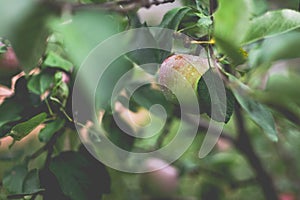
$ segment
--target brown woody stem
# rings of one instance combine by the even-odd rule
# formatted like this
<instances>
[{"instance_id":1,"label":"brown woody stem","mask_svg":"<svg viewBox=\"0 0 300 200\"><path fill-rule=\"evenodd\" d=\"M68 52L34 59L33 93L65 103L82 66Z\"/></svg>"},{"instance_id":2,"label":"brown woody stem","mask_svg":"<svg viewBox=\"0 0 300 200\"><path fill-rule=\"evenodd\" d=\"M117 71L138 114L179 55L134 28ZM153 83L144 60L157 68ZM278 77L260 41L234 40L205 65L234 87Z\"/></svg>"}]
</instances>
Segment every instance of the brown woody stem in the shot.
<instances>
[{"instance_id":1,"label":"brown woody stem","mask_svg":"<svg viewBox=\"0 0 300 200\"><path fill-rule=\"evenodd\" d=\"M236 148L242 153L247 160L248 162L255 172L257 181L260 185L263 192L266 200L278 200L277 192L274 185L272 178L264 168L262 163L260 159L255 152L250 140L248 133L245 127L243 115L242 114L239 106L236 106L235 110L236 116L236 126L238 130L238 137L236 142L235 143Z\"/></svg>"}]
</instances>

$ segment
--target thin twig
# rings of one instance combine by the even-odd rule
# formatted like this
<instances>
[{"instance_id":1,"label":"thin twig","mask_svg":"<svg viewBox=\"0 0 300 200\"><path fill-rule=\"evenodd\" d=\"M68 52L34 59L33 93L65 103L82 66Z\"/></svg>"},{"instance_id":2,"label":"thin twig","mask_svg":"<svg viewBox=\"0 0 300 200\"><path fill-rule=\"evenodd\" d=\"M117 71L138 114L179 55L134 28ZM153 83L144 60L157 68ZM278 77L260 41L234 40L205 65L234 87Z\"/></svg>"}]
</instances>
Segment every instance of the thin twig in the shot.
<instances>
[{"instance_id":1,"label":"thin twig","mask_svg":"<svg viewBox=\"0 0 300 200\"><path fill-rule=\"evenodd\" d=\"M41 194L45 191L38 191L38 192L31 194L17 194L9 195L8 194L7 199L22 199L27 196L32 195L35 197L39 194Z\"/></svg>"},{"instance_id":2,"label":"thin twig","mask_svg":"<svg viewBox=\"0 0 300 200\"><path fill-rule=\"evenodd\" d=\"M274 185L272 178L264 168L262 163L260 159L255 152L250 140L249 136L244 123L244 119L239 106L236 106L235 111L236 115L235 120L236 118L236 125L238 133L238 137L235 146L245 157L255 172L257 180L261 187L263 191L266 200L278 200L277 192Z\"/></svg>"},{"instance_id":3,"label":"thin twig","mask_svg":"<svg viewBox=\"0 0 300 200\"><path fill-rule=\"evenodd\" d=\"M29 161L34 159L38 157L47 150L48 146L47 144L45 145L40 148L34 153L31 155L25 158L25 163L28 163Z\"/></svg>"},{"instance_id":4,"label":"thin twig","mask_svg":"<svg viewBox=\"0 0 300 200\"><path fill-rule=\"evenodd\" d=\"M172 117L168 117L165 124L163 131L158 138L156 144L155 143L156 148L161 148L163 144L165 138L168 134L169 133L172 120Z\"/></svg>"},{"instance_id":5,"label":"thin twig","mask_svg":"<svg viewBox=\"0 0 300 200\"><path fill-rule=\"evenodd\" d=\"M38 194L34 194L31 198L30 200L35 200L37 198Z\"/></svg>"},{"instance_id":6,"label":"thin twig","mask_svg":"<svg viewBox=\"0 0 300 200\"><path fill-rule=\"evenodd\" d=\"M54 146L59 136L61 135L62 131L59 131L55 133L52 137L47 144L48 145L47 152L48 150L46 160L44 164L46 168L47 167L49 166L51 161L51 157L53 153L54 149Z\"/></svg>"}]
</instances>

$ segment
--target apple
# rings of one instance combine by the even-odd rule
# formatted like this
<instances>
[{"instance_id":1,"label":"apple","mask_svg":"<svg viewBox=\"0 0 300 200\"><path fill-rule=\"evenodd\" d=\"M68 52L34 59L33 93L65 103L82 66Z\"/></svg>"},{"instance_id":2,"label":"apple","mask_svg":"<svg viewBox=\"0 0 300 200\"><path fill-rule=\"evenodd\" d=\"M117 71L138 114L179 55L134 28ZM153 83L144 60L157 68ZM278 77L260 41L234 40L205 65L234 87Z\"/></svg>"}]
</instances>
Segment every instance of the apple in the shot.
<instances>
[{"instance_id":1,"label":"apple","mask_svg":"<svg viewBox=\"0 0 300 200\"><path fill-rule=\"evenodd\" d=\"M184 54L177 54L169 57L162 63L158 73L158 83L162 86L162 90L167 99L175 103L177 98L180 104L186 105L190 105L197 102L194 100L197 99L197 91L198 83L203 74L209 69L209 63L207 58L202 58L202 57Z\"/></svg>"},{"instance_id":2,"label":"apple","mask_svg":"<svg viewBox=\"0 0 300 200\"><path fill-rule=\"evenodd\" d=\"M289 193L282 193L281 195L280 193L279 200L296 200L295 196L293 194Z\"/></svg>"},{"instance_id":3,"label":"apple","mask_svg":"<svg viewBox=\"0 0 300 200\"><path fill-rule=\"evenodd\" d=\"M163 160L156 158L148 158L150 159L146 160L144 164L146 168L150 172L142 174L141 177L140 182L141 180L141 186L144 193L152 197L161 198L165 198L169 197L174 196L174 193L176 193L179 183L178 177L179 175L178 169L171 165L169 165ZM158 170L155 170L161 166L167 166L163 168Z\"/></svg>"},{"instance_id":4,"label":"apple","mask_svg":"<svg viewBox=\"0 0 300 200\"><path fill-rule=\"evenodd\" d=\"M19 73L21 70L20 64L12 47L8 46L7 49L7 51L3 53L0 53L0 78L11 78L15 75ZM0 47L2 47L6 45L1 42L0 43Z\"/></svg>"}]
</instances>

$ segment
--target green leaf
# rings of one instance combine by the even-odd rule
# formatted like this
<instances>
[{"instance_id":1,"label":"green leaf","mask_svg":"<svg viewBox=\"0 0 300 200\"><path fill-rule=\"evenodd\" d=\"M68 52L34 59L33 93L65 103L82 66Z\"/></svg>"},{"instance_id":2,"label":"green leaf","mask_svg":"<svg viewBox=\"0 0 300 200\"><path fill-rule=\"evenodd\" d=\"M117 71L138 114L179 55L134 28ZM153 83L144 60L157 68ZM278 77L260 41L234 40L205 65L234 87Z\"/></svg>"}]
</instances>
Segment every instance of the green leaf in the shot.
<instances>
[{"instance_id":1,"label":"green leaf","mask_svg":"<svg viewBox=\"0 0 300 200\"><path fill-rule=\"evenodd\" d=\"M132 103L134 104L136 103L145 108L149 110L153 105L157 104L161 105L165 109L168 114L171 114L172 110L172 104L168 101L163 93L159 90L158 90L151 88L151 84L147 84L140 87L135 91L131 97L130 104ZM134 84L130 85L133 86L134 86Z\"/></svg>"},{"instance_id":2,"label":"green leaf","mask_svg":"<svg viewBox=\"0 0 300 200\"><path fill-rule=\"evenodd\" d=\"M211 27L213 24L213 22L210 17L206 16L200 16L202 17L198 20L196 26L197 24L197 29L200 29L198 30L194 33L197 37L199 37L199 38L209 34L210 33L212 28ZM188 33L190 36L190 31Z\"/></svg>"},{"instance_id":3,"label":"green leaf","mask_svg":"<svg viewBox=\"0 0 300 200\"><path fill-rule=\"evenodd\" d=\"M68 72L70 72L73 68L73 64L59 55L52 51L50 51L47 55L47 56L43 64L43 68L51 67L58 68L59 68Z\"/></svg>"},{"instance_id":4,"label":"green leaf","mask_svg":"<svg viewBox=\"0 0 300 200\"><path fill-rule=\"evenodd\" d=\"M38 171L37 169L34 169L28 172L27 166L23 165L16 165L8 172L4 175L3 180L3 184L6 189L12 194L21 195L29 195L34 194L38 192L43 191L40 186Z\"/></svg>"},{"instance_id":5,"label":"green leaf","mask_svg":"<svg viewBox=\"0 0 300 200\"><path fill-rule=\"evenodd\" d=\"M0 14L7 13L6 8L8 11L15 10L11 13L17 13L14 6L18 7L20 13L12 15L12 14L7 15L4 19L9 16L11 16L7 20L12 22L11 24L7 24L7 22L4 22L8 28L3 34L10 40L18 58L24 68L25 72L28 72L37 66L38 63L44 52L46 44L46 40L48 35L48 20L54 10L44 3L40 3L35 1L26 1L27 5L22 4L22 8L18 6L19 2L14 0L9 3L4 4L3 10L6 10L2 13L0 9Z\"/></svg>"},{"instance_id":6,"label":"green leaf","mask_svg":"<svg viewBox=\"0 0 300 200\"><path fill-rule=\"evenodd\" d=\"M185 16L186 14L192 10L192 8L188 7L178 7L180 8L175 8L166 13L163 18L161 23L160 23L159 27L164 28L172 29L173 30L177 30L179 25L181 21Z\"/></svg>"},{"instance_id":7,"label":"green leaf","mask_svg":"<svg viewBox=\"0 0 300 200\"><path fill-rule=\"evenodd\" d=\"M289 32L289 33L278 35L264 40L259 48L257 48L252 51L250 51L249 58L249 63L251 67L258 67L263 64L265 63L269 64L273 62L278 60L285 59L299 58L300 56L299 45L300 47L300 36L299 32Z\"/></svg>"},{"instance_id":8,"label":"green leaf","mask_svg":"<svg viewBox=\"0 0 300 200\"><path fill-rule=\"evenodd\" d=\"M44 190L40 187L39 175L39 171L36 169L32 169L34 170L29 171L24 179L22 187L22 193L27 194L33 194Z\"/></svg>"},{"instance_id":9,"label":"green leaf","mask_svg":"<svg viewBox=\"0 0 300 200\"><path fill-rule=\"evenodd\" d=\"M242 41L246 34L249 27L250 22L251 8L251 0L234 0L229 3L224 0L219 0L219 6L214 16L215 21L214 22L214 37L216 41L216 44L220 51L228 56L232 59L235 65L240 64L245 60L242 53L240 49Z\"/></svg>"},{"instance_id":10,"label":"green leaf","mask_svg":"<svg viewBox=\"0 0 300 200\"><path fill-rule=\"evenodd\" d=\"M43 189L44 187L45 191L43 191L43 196L44 200L60 199L61 200L71 200L71 199L65 196L62 191L60 187L59 183L56 178L54 174L52 173L48 167L44 168L42 168L39 173L40 182Z\"/></svg>"},{"instance_id":11,"label":"green leaf","mask_svg":"<svg viewBox=\"0 0 300 200\"><path fill-rule=\"evenodd\" d=\"M237 65L241 64L246 60L244 55L242 49L230 42L226 41L221 38L216 37L216 42L218 46L221 50L221 52L228 56L231 59L232 63L232 64Z\"/></svg>"},{"instance_id":12,"label":"green leaf","mask_svg":"<svg viewBox=\"0 0 300 200\"><path fill-rule=\"evenodd\" d=\"M233 93L238 102L241 106L255 123L262 128L269 138L273 141L278 141L277 131L275 125L274 119L269 109L260 103L252 99L249 95L249 93L247 96L247 91L249 91L249 88L233 76L230 76L230 81L231 81L237 86L239 87L235 88L232 88Z\"/></svg>"},{"instance_id":13,"label":"green leaf","mask_svg":"<svg viewBox=\"0 0 300 200\"><path fill-rule=\"evenodd\" d=\"M54 77L54 87L52 91L50 99L58 103L62 106L65 107L65 106L67 102L68 96L69 98L69 93L70 91L67 83L63 82L62 77L63 79L63 73L59 71L59 72L56 73Z\"/></svg>"},{"instance_id":14,"label":"green leaf","mask_svg":"<svg viewBox=\"0 0 300 200\"><path fill-rule=\"evenodd\" d=\"M299 91L300 79L300 75L296 73L292 73L288 76L280 75L274 75L269 78L267 85L266 90L258 94L263 96L271 101L280 103L281 105L284 102L296 103L299 107L300 105L300 95Z\"/></svg>"},{"instance_id":15,"label":"green leaf","mask_svg":"<svg viewBox=\"0 0 300 200\"><path fill-rule=\"evenodd\" d=\"M245 111L248 113L252 120L258 124L265 132L272 141L278 141L277 132L275 127L275 123L273 117L271 113L266 107L259 103L249 98L250 97L240 95L236 93L234 93L236 98Z\"/></svg>"},{"instance_id":16,"label":"green leaf","mask_svg":"<svg viewBox=\"0 0 300 200\"><path fill-rule=\"evenodd\" d=\"M120 92L126 83L131 77L127 75L129 77L122 77L125 73L129 72L133 67L133 63L124 57L120 57L109 65L102 75L97 87L96 98L97 105L96 103L97 108L102 108L106 109L110 107L111 105L111 101L113 101L112 96L114 89L116 93ZM121 78L122 78L123 83L116 86L116 85ZM85 78L88 80L88 77Z\"/></svg>"},{"instance_id":17,"label":"green leaf","mask_svg":"<svg viewBox=\"0 0 300 200\"><path fill-rule=\"evenodd\" d=\"M88 154L79 153L69 151L71 152L64 152L59 155L52 160L50 164L50 170L55 176L63 193L68 197L73 200L97 200L101 199L102 194L109 191L110 183L110 179L104 166Z\"/></svg>"},{"instance_id":18,"label":"green leaf","mask_svg":"<svg viewBox=\"0 0 300 200\"><path fill-rule=\"evenodd\" d=\"M41 114L37 115L34 117L25 122L18 124L12 128L10 134L9 132L9 136L13 137L15 141L16 140L18 141L20 140L26 136L32 131L39 125L44 122L47 116L47 114L45 113L39 113Z\"/></svg>"},{"instance_id":19,"label":"green leaf","mask_svg":"<svg viewBox=\"0 0 300 200\"><path fill-rule=\"evenodd\" d=\"M202 76L198 83L198 90L197 88L199 99L200 107L200 111L205 113L214 120L219 122L223 122L227 123L230 119L233 113L235 99L232 93L229 89L225 88L225 85L219 85L224 83L217 74L216 74L210 69ZM212 113L212 109L215 111ZM208 86L206 86L209 85L209 89ZM224 86L224 91L223 89Z\"/></svg>"},{"instance_id":20,"label":"green leaf","mask_svg":"<svg viewBox=\"0 0 300 200\"><path fill-rule=\"evenodd\" d=\"M154 75L157 71L159 67L159 63L163 62L162 58L162 54L166 54L168 55L171 53L162 51L158 48L151 49L153 48L144 48L142 49L137 49L130 52L126 54L132 61L138 65L147 72ZM146 43L145 45L153 46L157 46L158 47L157 41L156 40L150 31L150 30L145 28L143 32L143 34L136 34L134 39L136 43L140 43L142 44ZM151 65L148 64L151 63Z\"/></svg>"},{"instance_id":21,"label":"green leaf","mask_svg":"<svg viewBox=\"0 0 300 200\"><path fill-rule=\"evenodd\" d=\"M283 9L283 10L274 11L270 11L259 17L252 19L249 28L245 37L243 41L244 45L261 39L270 37L293 30L294 30L300 27L300 13L296 11L287 9Z\"/></svg>"},{"instance_id":22,"label":"green leaf","mask_svg":"<svg viewBox=\"0 0 300 200\"><path fill-rule=\"evenodd\" d=\"M53 30L57 32L62 33L69 55L75 65L75 67L79 67L83 61L88 55L90 51L103 41L113 35L124 30L126 26L124 23L124 17L115 13L111 12L111 13L95 11L95 10L79 11L69 19L70 23L65 24L61 25L64 21L53 21L52 26Z\"/></svg>"},{"instance_id":23,"label":"green leaf","mask_svg":"<svg viewBox=\"0 0 300 200\"><path fill-rule=\"evenodd\" d=\"M218 8L214 15L214 36L221 39L226 42L230 43L231 45L239 47L239 46L243 39L249 27L251 10L251 0L233 0L229 2L225 0L219 0Z\"/></svg>"},{"instance_id":24,"label":"green leaf","mask_svg":"<svg viewBox=\"0 0 300 200\"><path fill-rule=\"evenodd\" d=\"M267 11L268 9L268 3L264 0L253 0L253 9L252 14L253 16L257 16L261 15Z\"/></svg>"},{"instance_id":25,"label":"green leaf","mask_svg":"<svg viewBox=\"0 0 300 200\"><path fill-rule=\"evenodd\" d=\"M107 133L109 138L114 144L123 149L129 151L133 148L134 140L135 142L135 137L134 137L129 134L133 134L133 130L132 129L121 117L118 113L115 113L114 116L110 114L106 113L105 114L102 120L103 127ZM117 124L115 120L117 120L119 124Z\"/></svg>"},{"instance_id":26,"label":"green leaf","mask_svg":"<svg viewBox=\"0 0 300 200\"><path fill-rule=\"evenodd\" d=\"M173 41L172 37L173 39L172 31L167 31L170 29L176 31L177 31L181 22L184 18L192 9L191 7L178 7L180 8L175 8L166 13L163 18L159 26L160 28L164 28L160 31L157 31L157 33L155 33L154 37L157 42L158 46L163 49L167 50L170 52L164 51L158 52L159 54L159 63L162 63L164 59L165 59L169 56L172 49Z\"/></svg>"},{"instance_id":27,"label":"green leaf","mask_svg":"<svg viewBox=\"0 0 300 200\"><path fill-rule=\"evenodd\" d=\"M11 36L11 32L12 34L15 27L16 28L19 22L20 21L25 18L28 13L30 13L35 4L35 1L31 0L23 1L21 2L17 0L12 0L10 1L1 1L0 6L0 22L1 26L0 35L6 37ZM10 11L14 10L14 12Z\"/></svg>"},{"instance_id":28,"label":"green leaf","mask_svg":"<svg viewBox=\"0 0 300 200\"><path fill-rule=\"evenodd\" d=\"M17 121L17 120L21 119L21 113L23 109L23 107L21 104L17 103L13 102L15 101L6 100L5 102L0 105L0 114L1 112L0 119L0 127L4 125L9 122Z\"/></svg>"},{"instance_id":29,"label":"green leaf","mask_svg":"<svg viewBox=\"0 0 300 200\"><path fill-rule=\"evenodd\" d=\"M299 92L300 76L294 73L288 76L282 75L274 75L269 77L267 86L264 91L254 91L252 95L256 99L264 103L280 113L288 120L292 122L296 125L299 125L300 113L300 96ZM282 103L287 102L289 103Z\"/></svg>"},{"instance_id":30,"label":"green leaf","mask_svg":"<svg viewBox=\"0 0 300 200\"><path fill-rule=\"evenodd\" d=\"M35 94L40 95L45 93L47 89L49 89L54 80L53 75L49 74L50 73L41 72L40 74L34 75L33 76L29 78L27 86L29 90Z\"/></svg>"},{"instance_id":31,"label":"green leaf","mask_svg":"<svg viewBox=\"0 0 300 200\"><path fill-rule=\"evenodd\" d=\"M206 15L203 13L198 11L192 10L186 14L182 19L180 23L178 28L179 30L179 32L183 33L193 38L198 38L198 39L208 35L208 34L212 32L213 28L213 22L211 18L211 16Z\"/></svg>"},{"instance_id":32,"label":"green leaf","mask_svg":"<svg viewBox=\"0 0 300 200\"><path fill-rule=\"evenodd\" d=\"M5 174L3 178L3 184L6 189L11 193L16 194L22 193L23 191L23 182L27 174L27 167L24 165L15 165L10 171L6 173Z\"/></svg>"},{"instance_id":33,"label":"green leaf","mask_svg":"<svg viewBox=\"0 0 300 200\"><path fill-rule=\"evenodd\" d=\"M82 63L96 46L111 36L125 30L127 23L126 19L124 16L111 12L104 12L92 10L83 10L78 12L70 17L70 23L62 25L63 21L57 21L53 23L53 30L62 33L65 43L68 55L74 64L75 70L78 70ZM86 99L84 103L87 104L87 110L91 109L92 105L90 105L91 100L90 98L95 95L96 101L96 108L105 108L110 107L110 98L115 84L123 74L133 67L133 63L127 60L123 56L119 59L116 59L108 69L104 71L105 66L99 61L98 71L95 73L96 69L90 70L85 70L84 73L77 73L77 82L80 82L79 87L85 88L82 91L82 95ZM112 45L107 49L102 49L102 51L106 51L109 53L114 52L115 49L120 49L118 45ZM104 73L100 78L98 83L93 82L99 77L99 71ZM96 95L94 90L95 84L98 86L96 93ZM61 97L57 99L61 101ZM120 42L117 40L116 44ZM55 95L56 96L62 96L60 95Z\"/></svg>"},{"instance_id":34,"label":"green leaf","mask_svg":"<svg viewBox=\"0 0 300 200\"><path fill-rule=\"evenodd\" d=\"M117 97L117 101L121 103L124 107L128 108L129 110L133 112L137 112L140 107L136 102L133 101L131 102L130 103L129 100L130 99L124 96L121 95ZM128 101L129 103L129 104L128 106Z\"/></svg>"},{"instance_id":35,"label":"green leaf","mask_svg":"<svg viewBox=\"0 0 300 200\"><path fill-rule=\"evenodd\" d=\"M47 124L46 125L40 132L38 136L39 140L42 142L48 142L52 136L64 126L65 122L65 120L59 118L54 121Z\"/></svg>"}]
</instances>

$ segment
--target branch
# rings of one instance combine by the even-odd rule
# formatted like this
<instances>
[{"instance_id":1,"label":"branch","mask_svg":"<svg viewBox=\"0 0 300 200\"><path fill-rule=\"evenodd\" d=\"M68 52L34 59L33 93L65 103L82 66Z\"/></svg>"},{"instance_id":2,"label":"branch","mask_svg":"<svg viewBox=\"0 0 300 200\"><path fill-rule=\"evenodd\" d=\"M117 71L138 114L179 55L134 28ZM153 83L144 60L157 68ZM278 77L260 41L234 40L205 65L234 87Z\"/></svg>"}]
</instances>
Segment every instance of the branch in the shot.
<instances>
[{"instance_id":1,"label":"branch","mask_svg":"<svg viewBox=\"0 0 300 200\"><path fill-rule=\"evenodd\" d=\"M94 9L99 10L114 11L123 13L127 13L129 11L135 10L143 7L148 8L149 8L153 5L158 5L168 3L172 3L176 0L122 0L118 1L108 2L102 3L82 4L71 4L72 10L76 11L86 9Z\"/></svg>"},{"instance_id":2,"label":"branch","mask_svg":"<svg viewBox=\"0 0 300 200\"><path fill-rule=\"evenodd\" d=\"M212 13L213 14L217 7L217 1L215 0L210 0L210 5L209 3L210 9L209 7L210 11L211 19L213 19Z\"/></svg>"},{"instance_id":3,"label":"branch","mask_svg":"<svg viewBox=\"0 0 300 200\"><path fill-rule=\"evenodd\" d=\"M163 131L160 136L159 136L155 145L156 148L161 148L163 144L165 138L168 134L170 130L171 122L172 124L172 119L171 117L167 117Z\"/></svg>"},{"instance_id":4,"label":"branch","mask_svg":"<svg viewBox=\"0 0 300 200\"><path fill-rule=\"evenodd\" d=\"M236 126L238 130L238 138L236 142L235 143L236 148L244 155L255 172L257 180L261 187L265 196L266 200L278 200L277 192L274 185L272 178L264 168L261 161L255 152L253 147L250 141L247 130L246 130L244 122L244 119L239 106L236 106L235 110L236 116Z\"/></svg>"},{"instance_id":5,"label":"branch","mask_svg":"<svg viewBox=\"0 0 300 200\"><path fill-rule=\"evenodd\" d=\"M35 159L36 158L46 151L50 152L50 154L52 149L53 149L54 144L55 144L58 137L60 136L61 132L62 131L59 131L53 135L49 141L50 142L48 142L34 153L31 155L25 158L25 162L27 163L31 160ZM47 157L48 159L48 156Z\"/></svg>"}]
</instances>

